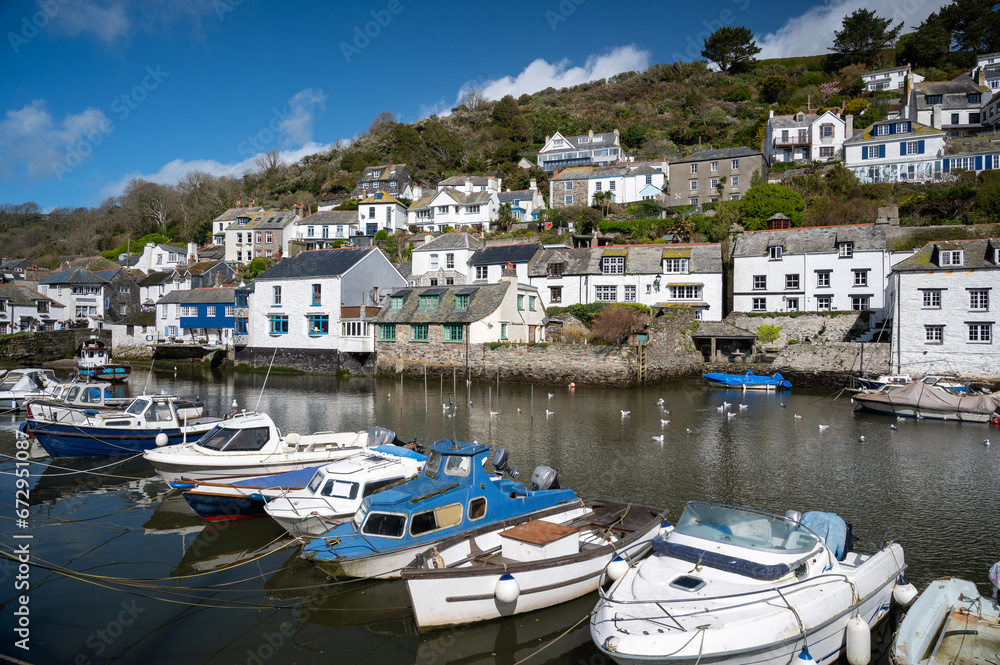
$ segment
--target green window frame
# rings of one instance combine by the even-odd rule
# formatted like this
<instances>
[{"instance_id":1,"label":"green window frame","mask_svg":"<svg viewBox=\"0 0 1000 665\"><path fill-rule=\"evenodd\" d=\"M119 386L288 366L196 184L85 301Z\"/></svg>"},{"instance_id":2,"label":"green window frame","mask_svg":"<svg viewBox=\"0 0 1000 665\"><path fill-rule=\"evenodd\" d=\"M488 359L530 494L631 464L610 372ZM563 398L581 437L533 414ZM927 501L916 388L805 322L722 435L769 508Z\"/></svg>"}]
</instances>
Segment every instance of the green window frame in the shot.
<instances>
[{"instance_id":1,"label":"green window frame","mask_svg":"<svg viewBox=\"0 0 1000 665\"><path fill-rule=\"evenodd\" d=\"M421 295L419 298L419 309L424 310L436 309L438 305L439 295Z\"/></svg>"},{"instance_id":2,"label":"green window frame","mask_svg":"<svg viewBox=\"0 0 1000 665\"><path fill-rule=\"evenodd\" d=\"M524 300L524 296L519 294L518 296L517 294L517 308L518 310L522 310L524 309L524 305L523 300Z\"/></svg>"},{"instance_id":3,"label":"green window frame","mask_svg":"<svg viewBox=\"0 0 1000 665\"><path fill-rule=\"evenodd\" d=\"M325 314L311 314L307 316L307 334L312 335L325 335L329 334L329 315Z\"/></svg>"},{"instance_id":4,"label":"green window frame","mask_svg":"<svg viewBox=\"0 0 1000 665\"><path fill-rule=\"evenodd\" d=\"M507 333L508 327L508 323L500 323L501 327L500 338L504 340L508 339Z\"/></svg>"},{"instance_id":5,"label":"green window frame","mask_svg":"<svg viewBox=\"0 0 1000 665\"><path fill-rule=\"evenodd\" d=\"M444 324L443 329L443 340L446 342L462 342L464 339L464 324Z\"/></svg>"},{"instance_id":6,"label":"green window frame","mask_svg":"<svg viewBox=\"0 0 1000 665\"><path fill-rule=\"evenodd\" d=\"M402 296L396 296L390 298L390 310L399 310L402 308L404 299Z\"/></svg>"},{"instance_id":7,"label":"green window frame","mask_svg":"<svg viewBox=\"0 0 1000 665\"><path fill-rule=\"evenodd\" d=\"M536 298L533 296L529 296L529 311L536 311Z\"/></svg>"},{"instance_id":8,"label":"green window frame","mask_svg":"<svg viewBox=\"0 0 1000 665\"><path fill-rule=\"evenodd\" d=\"M411 324L410 329L410 337L411 341L429 341L429 324Z\"/></svg>"},{"instance_id":9,"label":"green window frame","mask_svg":"<svg viewBox=\"0 0 1000 665\"><path fill-rule=\"evenodd\" d=\"M383 341L396 341L396 324L380 324L380 335L379 339Z\"/></svg>"},{"instance_id":10,"label":"green window frame","mask_svg":"<svg viewBox=\"0 0 1000 665\"><path fill-rule=\"evenodd\" d=\"M467 310L469 306L470 295L457 295L455 301L455 306L456 310Z\"/></svg>"}]
</instances>

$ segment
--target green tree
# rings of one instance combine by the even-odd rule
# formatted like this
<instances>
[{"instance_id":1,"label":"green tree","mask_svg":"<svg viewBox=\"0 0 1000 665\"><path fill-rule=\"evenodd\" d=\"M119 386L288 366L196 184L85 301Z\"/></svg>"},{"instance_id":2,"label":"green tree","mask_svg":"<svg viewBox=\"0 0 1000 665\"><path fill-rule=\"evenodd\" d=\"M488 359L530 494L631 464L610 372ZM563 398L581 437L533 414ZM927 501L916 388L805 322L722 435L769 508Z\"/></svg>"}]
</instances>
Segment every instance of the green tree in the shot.
<instances>
[{"instance_id":1,"label":"green tree","mask_svg":"<svg viewBox=\"0 0 1000 665\"><path fill-rule=\"evenodd\" d=\"M529 141L531 134L531 129L520 108L517 101L511 95L507 95L494 105L490 115L491 125L491 132L496 140L509 140L515 143L524 144Z\"/></svg>"},{"instance_id":2,"label":"green tree","mask_svg":"<svg viewBox=\"0 0 1000 665\"><path fill-rule=\"evenodd\" d=\"M874 64L879 52L893 45L903 26L902 20L897 26L892 27L892 20L880 18L873 10L859 9L844 18L841 31L835 31L834 45L829 49L838 54L845 63L861 62L869 65Z\"/></svg>"},{"instance_id":3,"label":"green tree","mask_svg":"<svg viewBox=\"0 0 1000 665\"><path fill-rule=\"evenodd\" d=\"M750 69L754 62L754 56L761 51L754 41L753 35L749 28L741 26L723 26L710 35L704 42L705 47L701 52L702 56L718 65L723 72L734 73Z\"/></svg>"},{"instance_id":4,"label":"green tree","mask_svg":"<svg viewBox=\"0 0 1000 665\"><path fill-rule=\"evenodd\" d=\"M763 184L752 188L740 199L740 208L744 217L745 229L750 230L758 230L766 228L766 220L776 213L780 213L789 217L796 226L801 225L805 208L805 202L800 193L782 185L774 184Z\"/></svg>"},{"instance_id":5,"label":"green tree","mask_svg":"<svg viewBox=\"0 0 1000 665\"><path fill-rule=\"evenodd\" d=\"M268 269L273 262L261 257L255 258L242 269L242 279L253 279Z\"/></svg>"},{"instance_id":6,"label":"green tree","mask_svg":"<svg viewBox=\"0 0 1000 665\"><path fill-rule=\"evenodd\" d=\"M951 4L944 7L935 15L927 18L939 18L941 23L950 33L952 39L959 50L984 53L1000 50L1000 5L980 0L954 0Z\"/></svg>"},{"instance_id":7,"label":"green tree","mask_svg":"<svg viewBox=\"0 0 1000 665\"><path fill-rule=\"evenodd\" d=\"M768 103L773 103L778 101L785 93L789 88L789 82L785 77L778 75L769 75L762 80L760 87L760 96L762 100Z\"/></svg>"},{"instance_id":8,"label":"green tree","mask_svg":"<svg viewBox=\"0 0 1000 665\"><path fill-rule=\"evenodd\" d=\"M508 231L516 220L512 213L512 205L508 202L500 204L498 215L495 225L497 231L503 233Z\"/></svg>"},{"instance_id":9,"label":"green tree","mask_svg":"<svg viewBox=\"0 0 1000 665\"><path fill-rule=\"evenodd\" d=\"M936 66L950 52L951 34L944 26L941 21L928 19L919 25L917 30L901 37L899 41L902 45L898 59L902 62L907 63L914 67L927 67Z\"/></svg>"}]
</instances>

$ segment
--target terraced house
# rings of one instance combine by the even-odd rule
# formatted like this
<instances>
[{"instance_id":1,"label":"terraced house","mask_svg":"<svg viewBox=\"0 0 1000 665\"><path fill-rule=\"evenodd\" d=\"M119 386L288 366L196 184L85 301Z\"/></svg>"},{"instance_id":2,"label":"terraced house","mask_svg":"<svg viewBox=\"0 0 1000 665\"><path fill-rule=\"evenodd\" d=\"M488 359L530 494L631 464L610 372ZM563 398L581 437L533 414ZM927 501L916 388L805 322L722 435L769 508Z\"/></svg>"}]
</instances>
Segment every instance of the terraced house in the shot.
<instances>
[{"instance_id":1,"label":"terraced house","mask_svg":"<svg viewBox=\"0 0 1000 665\"><path fill-rule=\"evenodd\" d=\"M669 163L669 206L693 205L726 200L737 200L750 189L753 177L756 172L763 183L767 181L768 162L762 153L743 147L718 150L703 151Z\"/></svg>"},{"instance_id":2,"label":"terraced house","mask_svg":"<svg viewBox=\"0 0 1000 665\"><path fill-rule=\"evenodd\" d=\"M23 285L0 284L0 335L29 330L56 330L67 318L66 309L64 305L34 289Z\"/></svg>"},{"instance_id":3,"label":"terraced house","mask_svg":"<svg viewBox=\"0 0 1000 665\"><path fill-rule=\"evenodd\" d=\"M377 192L387 193L394 197L413 199L412 179L407 166L403 164L386 164L366 167L357 181L354 189L351 193L351 198L360 199L365 198Z\"/></svg>"}]
</instances>

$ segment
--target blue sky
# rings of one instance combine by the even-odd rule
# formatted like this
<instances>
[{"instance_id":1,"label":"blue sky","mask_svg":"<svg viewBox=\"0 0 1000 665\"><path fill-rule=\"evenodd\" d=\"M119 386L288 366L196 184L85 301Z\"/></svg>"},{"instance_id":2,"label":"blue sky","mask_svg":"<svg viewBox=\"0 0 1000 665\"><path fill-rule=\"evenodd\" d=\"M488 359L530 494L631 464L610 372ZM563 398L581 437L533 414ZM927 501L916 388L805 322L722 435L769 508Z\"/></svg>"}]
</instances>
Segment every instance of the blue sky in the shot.
<instances>
[{"instance_id":1,"label":"blue sky","mask_svg":"<svg viewBox=\"0 0 1000 665\"><path fill-rule=\"evenodd\" d=\"M908 30L946 2L942 0L827 0L823 2L736 0L604 3L597 0L509 0L503 3L402 0L279 3L262 0L4 0L0 5L0 203L36 202L44 208L90 206L119 193L132 176L169 184L193 169L242 176L259 152L278 148L288 162L363 132L378 113L388 110L407 123L433 113L447 113L471 86L495 97L575 84L659 63L696 59L705 37L721 25L745 25L753 29L764 58L825 52L845 15L862 6L905 22Z\"/></svg>"}]
</instances>

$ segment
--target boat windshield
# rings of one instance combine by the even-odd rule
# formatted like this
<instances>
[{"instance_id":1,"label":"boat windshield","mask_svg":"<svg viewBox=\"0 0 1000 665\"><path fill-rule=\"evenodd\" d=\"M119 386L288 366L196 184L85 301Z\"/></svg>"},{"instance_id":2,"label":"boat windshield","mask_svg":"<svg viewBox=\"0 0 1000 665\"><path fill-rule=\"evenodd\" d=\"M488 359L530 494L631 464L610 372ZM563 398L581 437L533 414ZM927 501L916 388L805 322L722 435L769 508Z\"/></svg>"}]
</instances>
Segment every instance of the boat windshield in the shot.
<instances>
[{"instance_id":1,"label":"boat windshield","mask_svg":"<svg viewBox=\"0 0 1000 665\"><path fill-rule=\"evenodd\" d=\"M336 498L353 499L358 495L359 484L355 482L344 481L330 478L323 486L320 492L316 493L320 496Z\"/></svg>"},{"instance_id":2,"label":"boat windshield","mask_svg":"<svg viewBox=\"0 0 1000 665\"><path fill-rule=\"evenodd\" d=\"M126 413L133 415L140 415L147 407L149 405L149 401L140 399L141 400L136 400L126 409Z\"/></svg>"},{"instance_id":3,"label":"boat windshield","mask_svg":"<svg viewBox=\"0 0 1000 665\"><path fill-rule=\"evenodd\" d=\"M713 541L741 546L788 552L807 552L814 548L818 542L816 536L796 522L777 516L724 505L693 502L688 504L675 526L677 533Z\"/></svg>"},{"instance_id":4,"label":"boat windshield","mask_svg":"<svg viewBox=\"0 0 1000 665\"><path fill-rule=\"evenodd\" d=\"M197 441L198 445L204 448L221 452L248 451L257 451L262 449L269 439L269 427L245 428L232 428L216 426Z\"/></svg>"},{"instance_id":5,"label":"boat windshield","mask_svg":"<svg viewBox=\"0 0 1000 665\"><path fill-rule=\"evenodd\" d=\"M378 512L374 512L369 514L363 525L362 533L368 535L398 538L403 536L406 519L406 515Z\"/></svg>"},{"instance_id":6,"label":"boat windshield","mask_svg":"<svg viewBox=\"0 0 1000 665\"><path fill-rule=\"evenodd\" d=\"M309 481L307 485L308 492L312 494L316 494L316 491L322 483L325 476L324 472L321 469L316 471Z\"/></svg>"},{"instance_id":7,"label":"boat windshield","mask_svg":"<svg viewBox=\"0 0 1000 665\"><path fill-rule=\"evenodd\" d=\"M12 391L16 385L16 381L4 381L0 386L0 391L7 392Z\"/></svg>"}]
</instances>

